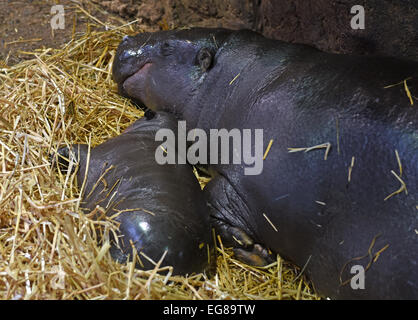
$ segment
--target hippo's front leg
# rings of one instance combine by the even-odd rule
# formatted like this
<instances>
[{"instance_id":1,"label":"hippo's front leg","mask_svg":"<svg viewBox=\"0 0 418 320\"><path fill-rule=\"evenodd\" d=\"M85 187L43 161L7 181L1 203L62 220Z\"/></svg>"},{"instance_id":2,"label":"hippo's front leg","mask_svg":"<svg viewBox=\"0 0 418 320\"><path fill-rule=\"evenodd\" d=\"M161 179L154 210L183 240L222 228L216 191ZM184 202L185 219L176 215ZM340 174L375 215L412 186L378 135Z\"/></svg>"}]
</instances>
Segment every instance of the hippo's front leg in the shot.
<instances>
[{"instance_id":1,"label":"hippo's front leg","mask_svg":"<svg viewBox=\"0 0 418 320\"><path fill-rule=\"evenodd\" d=\"M222 176L217 176L210 181L204 190L205 194L210 210L211 223L217 234L221 237L223 245L227 247L232 247L235 255L237 259L249 265L256 266L266 266L274 261L271 255L269 255L268 250L261 245L254 242L251 236L252 233L247 223L250 212L245 202L234 189L227 179Z\"/></svg>"}]
</instances>

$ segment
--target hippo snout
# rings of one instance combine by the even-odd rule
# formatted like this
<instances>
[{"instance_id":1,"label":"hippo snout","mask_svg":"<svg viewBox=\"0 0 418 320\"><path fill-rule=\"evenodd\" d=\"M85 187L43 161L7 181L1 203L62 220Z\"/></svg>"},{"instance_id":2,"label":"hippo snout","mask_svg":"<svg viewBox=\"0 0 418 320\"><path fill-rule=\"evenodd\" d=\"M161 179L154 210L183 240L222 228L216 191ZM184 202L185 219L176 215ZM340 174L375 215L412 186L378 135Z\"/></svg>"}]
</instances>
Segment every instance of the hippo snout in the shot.
<instances>
[{"instance_id":1,"label":"hippo snout","mask_svg":"<svg viewBox=\"0 0 418 320\"><path fill-rule=\"evenodd\" d=\"M114 81L120 86L125 80L136 72L146 63L150 60L150 55L145 45L146 45L147 33L140 34L135 36L131 36L125 35L122 40L117 50L114 61L113 66L112 72Z\"/></svg>"}]
</instances>

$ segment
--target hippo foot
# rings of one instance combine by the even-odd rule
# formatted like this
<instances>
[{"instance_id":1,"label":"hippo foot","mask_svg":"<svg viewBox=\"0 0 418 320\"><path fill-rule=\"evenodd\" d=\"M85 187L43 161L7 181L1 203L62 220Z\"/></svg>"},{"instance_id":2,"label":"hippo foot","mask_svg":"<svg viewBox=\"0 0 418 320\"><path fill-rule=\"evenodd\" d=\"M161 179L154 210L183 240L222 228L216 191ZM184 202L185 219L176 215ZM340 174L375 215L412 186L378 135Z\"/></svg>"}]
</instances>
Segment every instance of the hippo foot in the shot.
<instances>
[{"instance_id":1,"label":"hippo foot","mask_svg":"<svg viewBox=\"0 0 418 320\"><path fill-rule=\"evenodd\" d=\"M274 262L273 256L267 252L269 251L257 243L252 248L252 250L250 250L239 248L234 248L234 254L237 259L249 265L259 267L265 266L270 264Z\"/></svg>"},{"instance_id":2,"label":"hippo foot","mask_svg":"<svg viewBox=\"0 0 418 320\"><path fill-rule=\"evenodd\" d=\"M248 232L243 230L248 230L244 221L240 219L248 210L244 202L224 177L217 176L208 183L204 190L207 198L210 211L212 225L217 233L220 237L224 246L233 248L234 254L237 259L251 266L265 266L273 262L274 259L267 249L260 244L255 242Z\"/></svg>"},{"instance_id":3,"label":"hippo foot","mask_svg":"<svg viewBox=\"0 0 418 320\"><path fill-rule=\"evenodd\" d=\"M260 267L265 266L274 262L274 259L267 249L260 244L254 242L252 238L247 235L244 231L238 228L230 226L221 222L221 221L215 219L212 223L214 226L216 231L220 236L222 240L223 245L232 246L235 258L248 265L253 266Z\"/></svg>"},{"instance_id":4,"label":"hippo foot","mask_svg":"<svg viewBox=\"0 0 418 320\"><path fill-rule=\"evenodd\" d=\"M78 164L80 157L85 157L87 152L87 145L77 144L70 147L62 147L58 149L56 154L50 156L52 165L52 167L59 169L63 173L67 173L69 168L70 162L72 160ZM71 174L75 170L75 166L72 167Z\"/></svg>"},{"instance_id":5,"label":"hippo foot","mask_svg":"<svg viewBox=\"0 0 418 320\"><path fill-rule=\"evenodd\" d=\"M70 160L70 151L68 147L62 147L58 149L56 154L52 154L50 155L50 159L53 168L59 169L62 173L66 173L68 170Z\"/></svg>"}]
</instances>

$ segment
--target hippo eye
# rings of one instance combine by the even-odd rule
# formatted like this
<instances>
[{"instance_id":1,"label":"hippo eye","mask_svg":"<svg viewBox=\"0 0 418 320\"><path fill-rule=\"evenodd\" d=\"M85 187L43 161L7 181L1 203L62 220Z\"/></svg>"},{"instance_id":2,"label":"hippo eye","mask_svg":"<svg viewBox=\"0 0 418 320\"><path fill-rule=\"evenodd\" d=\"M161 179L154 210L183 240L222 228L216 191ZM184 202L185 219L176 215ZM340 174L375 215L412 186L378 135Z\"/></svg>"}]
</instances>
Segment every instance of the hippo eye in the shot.
<instances>
[{"instance_id":1,"label":"hippo eye","mask_svg":"<svg viewBox=\"0 0 418 320\"><path fill-rule=\"evenodd\" d=\"M165 56L170 55L173 53L173 49L169 42L168 41L164 41L161 45L160 50L161 50L161 54Z\"/></svg>"},{"instance_id":2,"label":"hippo eye","mask_svg":"<svg viewBox=\"0 0 418 320\"><path fill-rule=\"evenodd\" d=\"M196 59L196 64L198 64L203 72L206 72L211 67L213 58L213 54L212 52L209 48L205 47L202 47L197 54Z\"/></svg>"}]
</instances>

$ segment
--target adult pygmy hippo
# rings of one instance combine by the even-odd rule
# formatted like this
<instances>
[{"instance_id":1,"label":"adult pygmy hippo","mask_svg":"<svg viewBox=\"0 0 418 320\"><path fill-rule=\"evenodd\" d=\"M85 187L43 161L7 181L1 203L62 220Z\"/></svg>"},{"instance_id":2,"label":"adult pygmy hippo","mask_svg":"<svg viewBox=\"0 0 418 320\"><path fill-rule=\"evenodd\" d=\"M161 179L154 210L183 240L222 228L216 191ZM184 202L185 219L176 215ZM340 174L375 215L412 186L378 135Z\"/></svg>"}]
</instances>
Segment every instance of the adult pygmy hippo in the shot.
<instances>
[{"instance_id":1,"label":"adult pygmy hippo","mask_svg":"<svg viewBox=\"0 0 418 320\"><path fill-rule=\"evenodd\" d=\"M121 134L91 149L90 159L88 161L88 145L72 145L71 151L67 148L59 148L59 153L67 159L72 154L78 161L77 181L80 187L83 183L87 166L87 176L81 206L90 212L100 205L108 216L116 216L115 220L120 224L118 234L118 246L112 241L111 253L112 257L122 262L133 254L132 243L136 248L143 267L147 269L155 267L139 252L142 252L156 262L167 252L162 265L173 265L175 274L188 274L202 271L209 266L209 247L211 231L209 224L209 212L198 182L189 165L160 165L156 162L155 153L161 143L155 141L155 134L159 128L169 128L177 132L177 123L172 115L161 113L149 121L144 118L137 121Z\"/></svg>"},{"instance_id":2,"label":"adult pygmy hippo","mask_svg":"<svg viewBox=\"0 0 418 320\"><path fill-rule=\"evenodd\" d=\"M138 34L133 37L125 37L118 49L112 72L122 94L141 102L153 110L170 112L187 121L188 128L215 129L263 129L263 150L266 150L262 173L258 175L245 175L243 164L211 164L217 175L204 189L211 207L211 217L224 242L235 246L241 258L257 264L268 261L267 248L298 264L313 282L319 294L332 298L370 298L377 299L400 298L418 298L418 128L417 119L418 63L379 57L345 56L324 53L310 47L270 40L250 31L232 31L221 29L191 29L185 30Z\"/></svg>"}]
</instances>

